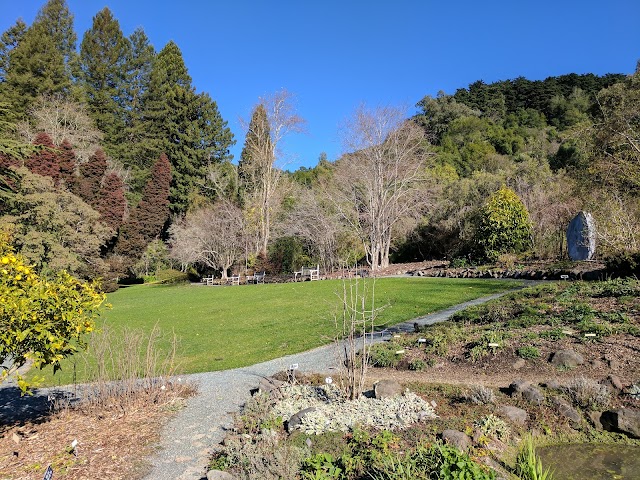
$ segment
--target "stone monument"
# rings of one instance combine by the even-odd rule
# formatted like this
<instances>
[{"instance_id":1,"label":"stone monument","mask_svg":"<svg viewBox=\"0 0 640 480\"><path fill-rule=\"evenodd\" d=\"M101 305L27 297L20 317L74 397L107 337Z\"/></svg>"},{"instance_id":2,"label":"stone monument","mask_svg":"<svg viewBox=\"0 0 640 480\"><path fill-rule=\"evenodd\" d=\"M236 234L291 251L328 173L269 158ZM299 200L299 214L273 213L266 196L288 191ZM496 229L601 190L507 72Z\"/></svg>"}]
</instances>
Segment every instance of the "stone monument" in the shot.
<instances>
[{"instance_id":1,"label":"stone monument","mask_svg":"<svg viewBox=\"0 0 640 480\"><path fill-rule=\"evenodd\" d=\"M583 211L575 216L569 224L566 235L567 239L567 248L570 259L574 261L585 260L591 260L595 254L596 242L596 234L595 223L591 214Z\"/></svg>"}]
</instances>

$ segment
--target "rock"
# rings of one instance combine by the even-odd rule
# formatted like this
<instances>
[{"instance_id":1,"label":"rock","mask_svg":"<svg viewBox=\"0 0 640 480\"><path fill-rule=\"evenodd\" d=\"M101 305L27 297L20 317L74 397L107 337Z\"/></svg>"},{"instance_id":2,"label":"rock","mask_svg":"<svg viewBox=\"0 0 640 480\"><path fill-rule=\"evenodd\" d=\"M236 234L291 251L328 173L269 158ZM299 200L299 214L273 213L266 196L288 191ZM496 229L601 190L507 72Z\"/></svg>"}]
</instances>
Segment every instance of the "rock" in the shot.
<instances>
[{"instance_id":1,"label":"rock","mask_svg":"<svg viewBox=\"0 0 640 480\"><path fill-rule=\"evenodd\" d=\"M524 425L528 419L528 413L524 410L520 408L513 406L506 405L499 408L499 413L503 415L508 418L512 422L520 425Z\"/></svg>"},{"instance_id":2,"label":"rock","mask_svg":"<svg viewBox=\"0 0 640 480\"><path fill-rule=\"evenodd\" d=\"M302 418L307 414L311 412L317 410L313 407L309 407L301 410L295 414L290 417L287 423L286 427L288 433L291 433L297 426L301 424Z\"/></svg>"},{"instance_id":3,"label":"rock","mask_svg":"<svg viewBox=\"0 0 640 480\"><path fill-rule=\"evenodd\" d=\"M456 430L449 429L442 431L442 438L443 442L454 446L458 449L464 452L468 451L471 446L472 442L470 437L464 433Z\"/></svg>"},{"instance_id":4,"label":"rock","mask_svg":"<svg viewBox=\"0 0 640 480\"><path fill-rule=\"evenodd\" d=\"M589 412L589 418L591 421L595 429L599 431L603 430L603 427L601 421L602 412Z\"/></svg>"},{"instance_id":5,"label":"rock","mask_svg":"<svg viewBox=\"0 0 640 480\"><path fill-rule=\"evenodd\" d=\"M260 392L271 393L279 389L280 386L286 383L286 382L281 381L271 377L266 377L261 379L258 387L255 393Z\"/></svg>"},{"instance_id":6,"label":"rock","mask_svg":"<svg viewBox=\"0 0 640 480\"><path fill-rule=\"evenodd\" d=\"M600 422L605 430L622 433L632 438L640 439L640 410L628 408L619 408L621 409L607 411L603 412L600 418Z\"/></svg>"},{"instance_id":7,"label":"rock","mask_svg":"<svg viewBox=\"0 0 640 480\"><path fill-rule=\"evenodd\" d=\"M537 405L541 405L545 398L543 393L537 388L533 386L529 386L521 392L522 397L529 402Z\"/></svg>"},{"instance_id":8,"label":"rock","mask_svg":"<svg viewBox=\"0 0 640 480\"><path fill-rule=\"evenodd\" d=\"M524 390L531 386L530 382L521 379L517 379L512 382L509 386L509 391L511 396L522 393Z\"/></svg>"},{"instance_id":9,"label":"rock","mask_svg":"<svg viewBox=\"0 0 640 480\"><path fill-rule=\"evenodd\" d=\"M563 399L561 397L553 396L551 399L551 404L554 405L560 414L567 419L575 426L580 425L582 418L579 412Z\"/></svg>"},{"instance_id":10,"label":"rock","mask_svg":"<svg viewBox=\"0 0 640 480\"><path fill-rule=\"evenodd\" d=\"M617 375L611 374L606 379L603 383L611 387L611 389L615 391L620 392L624 389L624 387L620 379Z\"/></svg>"},{"instance_id":11,"label":"rock","mask_svg":"<svg viewBox=\"0 0 640 480\"><path fill-rule=\"evenodd\" d=\"M605 366L603 362L597 359L594 359L589 361L590 366L595 369L601 369Z\"/></svg>"},{"instance_id":12,"label":"rock","mask_svg":"<svg viewBox=\"0 0 640 480\"><path fill-rule=\"evenodd\" d=\"M399 395L403 393L403 388L397 381L393 380L380 380L374 384L375 398L379 399L386 398L391 398Z\"/></svg>"},{"instance_id":13,"label":"rock","mask_svg":"<svg viewBox=\"0 0 640 480\"><path fill-rule=\"evenodd\" d=\"M230 473L218 470L211 470L207 472L206 476L207 480L235 480L235 477L232 475Z\"/></svg>"},{"instance_id":14,"label":"rock","mask_svg":"<svg viewBox=\"0 0 640 480\"><path fill-rule=\"evenodd\" d=\"M580 365L584 364L584 358L578 353L572 350L561 350L554 353L551 358L551 362L554 366L559 367L570 368L574 368Z\"/></svg>"},{"instance_id":15,"label":"rock","mask_svg":"<svg viewBox=\"0 0 640 480\"><path fill-rule=\"evenodd\" d=\"M594 220L590 213L584 212L580 212L570 222L566 233L568 254L572 261L576 261L591 260L595 254L596 242L596 229Z\"/></svg>"},{"instance_id":16,"label":"rock","mask_svg":"<svg viewBox=\"0 0 640 480\"><path fill-rule=\"evenodd\" d=\"M546 388L555 390L559 390L563 387L562 386L558 380L554 379L550 379L542 383L542 386L546 387Z\"/></svg>"},{"instance_id":17,"label":"rock","mask_svg":"<svg viewBox=\"0 0 640 480\"><path fill-rule=\"evenodd\" d=\"M524 359L520 358L519 359L515 361L513 365L513 369L518 370L522 368L526 365L526 361Z\"/></svg>"}]
</instances>

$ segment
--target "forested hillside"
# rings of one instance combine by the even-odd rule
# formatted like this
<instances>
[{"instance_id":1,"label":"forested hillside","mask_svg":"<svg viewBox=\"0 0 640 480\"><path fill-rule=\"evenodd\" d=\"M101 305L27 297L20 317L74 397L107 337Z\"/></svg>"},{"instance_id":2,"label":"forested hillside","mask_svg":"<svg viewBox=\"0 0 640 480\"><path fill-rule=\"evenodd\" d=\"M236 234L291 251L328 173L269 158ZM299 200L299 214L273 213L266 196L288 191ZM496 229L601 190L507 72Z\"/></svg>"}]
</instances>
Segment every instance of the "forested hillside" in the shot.
<instances>
[{"instance_id":1,"label":"forested hillside","mask_svg":"<svg viewBox=\"0 0 640 480\"><path fill-rule=\"evenodd\" d=\"M19 20L0 37L0 160L2 183L0 228L9 234L16 249L41 270L65 269L82 278L101 278L110 289L121 279L151 276L166 268L225 276L231 271L291 272L302 265L319 264L326 270L364 261L374 270L391 262L441 258L478 262L511 259L557 259L565 257L564 233L569 220L580 210L589 210L597 220L599 258L628 259L640 252L640 74L564 75L535 81L519 78L488 84L478 81L449 95L444 92L418 100L413 118L393 106L358 109L340 133L345 142L344 156L331 160L322 155L316 167L289 172L280 169L283 139L302 128L305 121L294 112L291 94L284 89L259 100L248 120L240 158L233 160L229 149L237 141L209 93L196 91L178 45L171 41L157 50L142 28L126 34L107 7L95 14L92 27L78 39L66 0L48 0L30 26Z\"/></svg>"}]
</instances>

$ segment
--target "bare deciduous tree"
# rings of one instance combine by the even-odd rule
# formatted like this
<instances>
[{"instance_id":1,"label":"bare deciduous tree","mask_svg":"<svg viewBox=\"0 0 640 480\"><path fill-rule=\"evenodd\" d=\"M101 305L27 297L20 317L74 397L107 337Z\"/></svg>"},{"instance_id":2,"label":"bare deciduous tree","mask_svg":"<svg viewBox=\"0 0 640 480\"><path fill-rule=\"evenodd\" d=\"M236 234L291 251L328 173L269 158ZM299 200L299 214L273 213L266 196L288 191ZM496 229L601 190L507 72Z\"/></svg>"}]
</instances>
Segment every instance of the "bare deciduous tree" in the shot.
<instances>
[{"instance_id":1,"label":"bare deciduous tree","mask_svg":"<svg viewBox=\"0 0 640 480\"><path fill-rule=\"evenodd\" d=\"M347 152L337 163L335 177L337 188L335 205L342 216L359 235L366 250L367 260L373 271L388 266L390 249L394 231L403 226L404 222L412 218L420 218L426 199L426 176L425 172L426 146L423 130L412 122L405 119L402 109L391 107L381 107L369 110L363 106L359 108L343 130Z\"/></svg>"},{"instance_id":2,"label":"bare deciduous tree","mask_svg":"<svg viewBox=\"0 0 640 480\"><path fill-rule=\"evenodd\" d=\"M292 94L285 90L281 90L272 95L261 99L247 127L247 132L243 154L247 160L241 158L241 180L245 186L245 202L251 223L255 225L256 241L256 250L266 252L270 234L272 218L276 204L274 200L281 176L281 170L276 163L284 157L281 150L283 140L288 134L303 131L304 120L295 113Z\"/></svg>"},{"instance_id":3,"label":"bare deciduous tree","mask_svg":"<svg viewBox=\"0 0 640 480\"><path fill-rule=\"evenodd\" d=\"M223 200L210 207L205 207L188 214L183 220L177 222L170 228L171 244L171 257L179 261L183 264L197 264L221 271L223 280L227 278L227 270L233 266L243 255L245 251L245 228L242 210L230 202Z\"/></svg>"},{"instance_id":4,"label":"bare deciduous tree","mask_svg":"<svg viewBox=\"0 0 640 480\"><path fill-rule=\"evenodd\" d=\"M20 134L27 141L31 143L39 132L44 132L48 134L56 145L61 145L65 139L71 143L80 162L85 162L99 148L102 137L102 133L96 128L94 123L89 116L85 106L79 103L68 100L59 95L46 95L38 98L30 112L30 123L24 122L19 125Z\"/></svg>"}]
</instances>

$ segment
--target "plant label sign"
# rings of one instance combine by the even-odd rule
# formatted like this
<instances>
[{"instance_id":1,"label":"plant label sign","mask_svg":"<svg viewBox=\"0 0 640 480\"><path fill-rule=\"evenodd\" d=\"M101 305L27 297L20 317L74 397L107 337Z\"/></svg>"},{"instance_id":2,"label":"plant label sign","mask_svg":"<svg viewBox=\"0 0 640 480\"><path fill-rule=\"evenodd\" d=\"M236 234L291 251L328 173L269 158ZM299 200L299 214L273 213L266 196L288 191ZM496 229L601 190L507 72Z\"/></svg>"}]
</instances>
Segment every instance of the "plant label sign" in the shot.
<instances>
[{"instance_id":1,"label":"plant label sign","mask_svg":"<svg viewBox=\"0 0 640 480\"><path fill-rule=\"evenodd\" d=\"M50 464L44 474L43 480L52 480L53 476L53 470Z\"/></svg>"}]
</instances>

